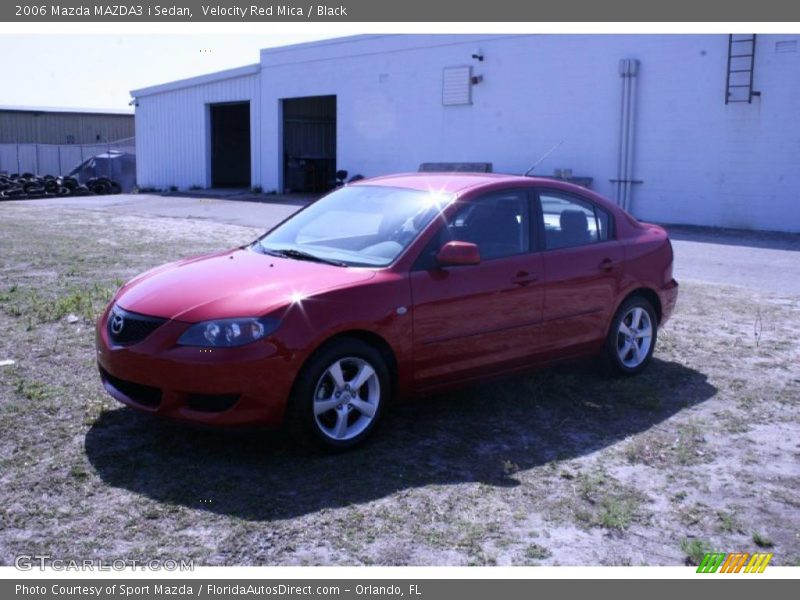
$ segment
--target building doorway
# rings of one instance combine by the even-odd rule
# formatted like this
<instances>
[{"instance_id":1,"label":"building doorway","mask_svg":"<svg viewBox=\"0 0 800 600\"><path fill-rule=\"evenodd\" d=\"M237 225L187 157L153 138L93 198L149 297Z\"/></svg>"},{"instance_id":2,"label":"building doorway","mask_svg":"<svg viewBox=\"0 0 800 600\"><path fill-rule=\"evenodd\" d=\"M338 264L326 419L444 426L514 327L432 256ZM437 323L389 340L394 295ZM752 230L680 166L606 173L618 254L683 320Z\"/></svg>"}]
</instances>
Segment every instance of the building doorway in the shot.
<instances>
[{"instance_id":1,"label":"building doorway","mask_svg":"<svg viewBox=\"0 0 800 600\"><path fill-rule=\"evenodd\" d=\"M250 101L244 102L210 104L211 182L212 187L230 188L251 187L251 147L250 124Z\"/></svg>"},{"instance_id":2,"label":"building doorway","mask_svg":"<svg viewBox=\"0 0 800 600\"><path fill-rule=\"evenodd\" d=\"M285 193L319 193L327 191L334 186L336 169L336 96L331 95L282 99L283 175L283 185Z\"/></svg>"}]
</instances>

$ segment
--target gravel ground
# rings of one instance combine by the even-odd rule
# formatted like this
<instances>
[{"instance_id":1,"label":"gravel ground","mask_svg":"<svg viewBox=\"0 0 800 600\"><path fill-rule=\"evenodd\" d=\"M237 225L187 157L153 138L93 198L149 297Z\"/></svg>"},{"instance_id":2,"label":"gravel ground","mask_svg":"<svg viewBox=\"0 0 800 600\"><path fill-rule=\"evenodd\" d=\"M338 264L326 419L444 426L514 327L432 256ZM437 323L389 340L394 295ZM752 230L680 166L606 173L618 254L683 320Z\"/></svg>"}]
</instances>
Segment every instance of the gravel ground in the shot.
<instances>
[{"instance_id":1,"label":"gravel ground","mask_svg":"<svg viewBox=\"0 0 800 600\"><path fill-rule=\"evenodd\" d=\"M0 207L0 360L16 361L0 369L0 564L11 564L17 554L49 553L56 558L138 559L183 558L209 565L339 564L428 565L494 564L665 565L692 563L706 550L774 552L773 564L800 565L800 295L684 281L676 314L661 334L653 363L647 372L633 379L609 379L591 360L393 408L373 441L360 450L335 457L295 454L279 433L228 433L200 430L154 420L119 405L102 391L94 364L93 319L121 281L157 263L247 242L261 229L203 219L160 218L118 210L90 210L33 203L7 203Z\"/></svg>"}]
</instances>

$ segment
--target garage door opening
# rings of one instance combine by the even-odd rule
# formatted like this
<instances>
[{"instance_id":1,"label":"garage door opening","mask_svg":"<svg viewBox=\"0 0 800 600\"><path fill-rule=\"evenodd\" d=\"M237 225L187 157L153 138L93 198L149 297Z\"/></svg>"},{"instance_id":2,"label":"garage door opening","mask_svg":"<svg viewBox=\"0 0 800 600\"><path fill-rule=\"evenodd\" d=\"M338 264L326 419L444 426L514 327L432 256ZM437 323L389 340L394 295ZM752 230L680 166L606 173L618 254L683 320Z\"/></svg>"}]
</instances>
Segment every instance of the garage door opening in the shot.
<instances>
[{"instance_id":1,"label":"garage door opening","mask_svg":"<svg viewBox=\"0 0 800 600\"><path fill-rule=\"evenodd\" d=\"M211 187L234 188L242 187L249 188L251 184L250 102L210 104L211 160Z\"/></svg>"},{"instance_id":2,"label":"garage door opening","mask_svg":"<svg viewBox=\"0 0 800 600\"><path fill-rule=\"evenodd\" d=\"M336 164L336 95L284 99L282 103L283 125L283 170L284 192L289 193L317 193L324 192L332 188L335 182Z\"/></svg>"}]
</instances>

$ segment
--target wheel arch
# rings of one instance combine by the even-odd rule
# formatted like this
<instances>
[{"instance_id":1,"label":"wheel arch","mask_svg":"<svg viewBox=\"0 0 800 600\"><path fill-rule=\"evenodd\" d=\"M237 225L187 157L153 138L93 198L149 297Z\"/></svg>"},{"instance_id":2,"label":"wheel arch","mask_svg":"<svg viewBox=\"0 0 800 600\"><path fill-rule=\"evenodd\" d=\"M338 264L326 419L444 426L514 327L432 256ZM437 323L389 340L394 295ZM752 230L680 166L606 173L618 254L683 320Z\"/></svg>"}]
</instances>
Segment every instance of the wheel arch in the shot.
<instances>
[{"instance_id":1,"label":"wheel arch","mask_svg":"<svg viewBox=\"0 0 800 600\"><path fill-rule=\"evenodd\" d=\"M328 346L339 340L346 339L354 339L368 344L375 348L381 355L386 363L387 368L391 379L392 397L397 388L398 376L398 368L396 355L393 349L386 339L375 332L363 329L351 329L338 332L319 343L313 351L309 353L298 373L302 371L312 358Z\"/></svg>"},{"instance_id":2,"label":"wheel arch","mask_svg":"<svg viewBox=\"0 0 800 600\"><path fill-rule=\"evenodd\" d=\"M614 315L623 304L633 297L642 297L648 301L653 307L656 313L657 324L660 325L662 320L662 307L660 298L656 291L651 288L645 287L637 287L628 292L621 300L618 304L614 312Z\"/></svg>"},{"instance_id":3,"label":"wheel arch","mask_svg":"<svg viewBox=\"0 0 800 600\"><path fill-rule=\"evenodd\" d=\"M608 336L614 321L614 319L621 306L630 299L634 297L642 297L650 302L656 313L656 325L660 326L662 319L662 307L660 299L656 291L651 288L640 286L631 289L620 299L610 316L606 325L605 336Z\"/></svg>"}]
</instances>

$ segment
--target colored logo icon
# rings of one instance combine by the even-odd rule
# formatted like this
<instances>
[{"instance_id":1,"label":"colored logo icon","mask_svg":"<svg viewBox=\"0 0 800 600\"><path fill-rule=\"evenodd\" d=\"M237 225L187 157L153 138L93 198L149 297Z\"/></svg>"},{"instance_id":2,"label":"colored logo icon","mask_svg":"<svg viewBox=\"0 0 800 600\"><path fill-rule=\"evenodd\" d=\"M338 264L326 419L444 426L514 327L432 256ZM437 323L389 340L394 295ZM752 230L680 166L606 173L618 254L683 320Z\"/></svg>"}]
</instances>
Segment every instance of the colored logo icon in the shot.
<instances>
[{"instance_id":1,"label":"colored logo icon","mask_svg":"<svg viewBox=\"0 0 800 600\"><path fill-rule=\"evenodd\" d=\"M741 572L746 573L763 573L773 556L773 553L707 553L702 560L696 572L701 573L737 573Z\"/></svg>"}]
</instances>

